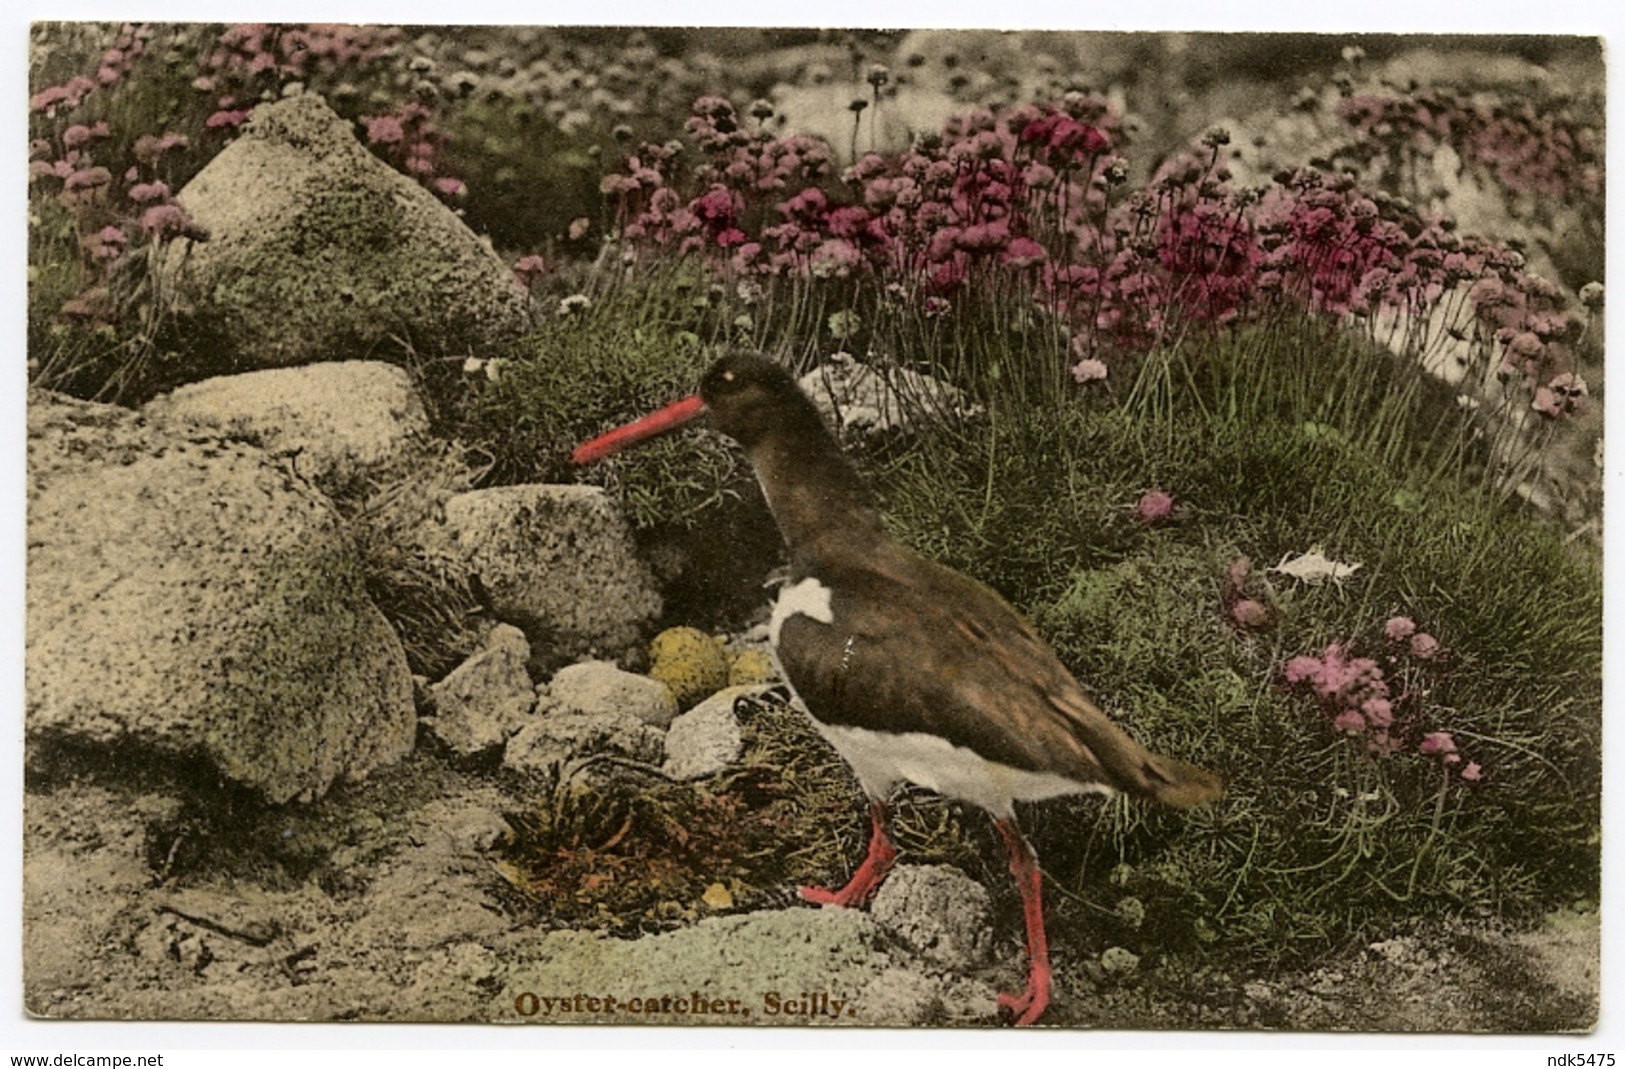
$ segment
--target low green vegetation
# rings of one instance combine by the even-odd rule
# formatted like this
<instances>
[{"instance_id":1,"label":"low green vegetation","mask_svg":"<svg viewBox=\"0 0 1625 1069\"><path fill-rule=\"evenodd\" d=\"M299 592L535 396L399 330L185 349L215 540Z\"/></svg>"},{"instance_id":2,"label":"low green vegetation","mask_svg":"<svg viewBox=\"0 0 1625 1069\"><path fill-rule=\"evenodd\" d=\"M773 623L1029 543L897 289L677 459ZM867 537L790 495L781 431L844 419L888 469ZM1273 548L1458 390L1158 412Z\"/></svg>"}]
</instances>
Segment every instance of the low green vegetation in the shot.
<instances>
[{"instance_id":1,"label":"low green vegetation","mask_svg":"<svg viewBox=\"0 0 1625 1069\"><path fill-rule=\"evenodd\" d=\"M1482 481L1424 466L1438 414L1423 406L1392 424L1395 437L1420 444L1388 464L1389 441L1360 441L1366 414L1350 402L1351 422L1305 423L1296 411L1230 413L1222 392L1191 387L1154 414L1125 405L1064 405L926 439L877 473L898 537L992 584L1028 613L1105 706L1147 743L1217 770L1230 782L1226 799L1208 809L1177 815L1122 801L1037 806L1029 821L1049 874L1102 908L1133 896L1192 944L1267 958L1374 934L1418 915L1525 915L1598 893L1601 595L1597 562L1545 521L1501 502ZM1364 736L1340 733L1314 696L1288 684L1288 662L1338 643L1386 670L1396 712L1392 752L1373 752ZM1245 627L1226 608L1226 573L1240 556L1252 560L1248 588L1269 611L1263 626ZM1314 548L1359 570L1311 585L1266 568ZM1331 345L1317 352L1257 349L1251 373L1266 384L1303 374L1297 361L1334 356ZM1443 649L1424 662L1387 640L1384 623L1404 615L1434 633ZM1135 503L1152 487L1172 495L1173 513L1156 524L1139 519ZM1418 748L1431 733L1448 732L1462 757L1455 765ZM1194 362L1215 354L1196 346L1179 359ZM1341 408L1331 391L1312 395Z\"/></svg>"},{"instance_id":2,"label":"low green vegetation","mask_svg":"<svg viewBox=\"0 0 1625 1069\"><path fill-rule=\"evenodd\" d=\"M1292 106L1344 131L1338 166L1289 166L1258 187L1231 180L1230 133L1217 129L1151 171L1107 98L1070 85L1008 108L975 108L904 151L845 159L818 139L786 133L773 104L714 64L677 62L656 34L612 42L543 30L459 35L362 27L36 26L30 106L29 381L84 397L133 403L170 384L179 352L213 344L171 316L152 264L190 224L174 195L265 101L299 86L326 96L376 154L409 172L496 242L531 295L537 330L508 352L390 352L415 372L450 460L350 508L372 567L368 589L393 609L418 671L439 675L476 644L473 591L403 536L452 489L533 481L601 480L648 545L680 533L691 564L667 589L668 623L739 627L768 599L759 583L777 562L758 491L738 451L708 431L688 430L580 474L566 460L575 443L688 393L721 348L747 344L804 370L838 350L883 369L926 372L964 391L966 407L923 406L908 431L848 441L901 540L988 583L1029 614L1103 705L1151 746L1213 768L1230 783L1222 802L1185 814L1118 800L1050 802L1023 815L1052 881L1058 944L1268 962L1446 915L1520 917L1597 897L1600 877L1601 572L1595 549L1518 495L1565 423L1594 403L1582 375L1600 360L1601 285L1539 279L1499 236L1477 237L1401 198L1387 163L1436 146L1381 116L1409 112L1345 50L1347 89ZM512 883L558 905L555 917L627 932L690 920L715 881L741 908L787 900L793 883L832 879L861 849L862 813L833 756L768 706L755 711L745 771L693 787L570 789L518 816ZM1600 122L1558 100L1507 107L1445 92L1428 104L1478 180L1600 220ZM980 816L910 794L898 832L907 857L999 866ZM869 65L850 131L885 109L899 72ZM1448 388L1423 363L1462 376Z\"/></svg>"}]
</instances>

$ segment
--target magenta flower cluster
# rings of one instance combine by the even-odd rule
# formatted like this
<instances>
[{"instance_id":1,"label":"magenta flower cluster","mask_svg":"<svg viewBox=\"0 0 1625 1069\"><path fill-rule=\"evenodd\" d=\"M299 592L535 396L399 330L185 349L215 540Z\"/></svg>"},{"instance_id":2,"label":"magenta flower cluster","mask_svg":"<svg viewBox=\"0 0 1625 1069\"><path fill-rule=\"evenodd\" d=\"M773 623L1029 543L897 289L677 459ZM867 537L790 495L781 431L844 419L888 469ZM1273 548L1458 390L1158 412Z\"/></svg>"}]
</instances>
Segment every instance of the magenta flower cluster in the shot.
<instances>
[{"instance_id":1,"label":"magenta flower cluster","mask_svg":"<svg viewBox=\"0 0 1625 1069\"><path fill-rule=\"evenodd\" d=\"M1068 169L1107 141L1105 134L1070 117L1028 109L998 122L990 111L975 112L897 160L866 154L840 176L849 196L839 200L821 184L833 171L832 155L824 142L802 136L776 138L763 123L748 129L727 100L712 96L697 101L687 129L706 158L696 172L702 188L685 194L673 179L680 144L645 145L602 184L613 201L623 237L687 252L727 250L727 262L736 270L762 274L826 277L866 273L942 296L958 291L978 265L996 264L1020 270L1043 264L1049 254L1029 233L1027 193L1054 188L1058 172L1042 160L1054 159ZM765 120L771 106L757 106L752 114Z\"/></svg>"},{"instance_id":2,"label":"magenta flower cluster","mask_svg":"<svg viewBox=\"0 0 1625 1069\"><path fill-rule=\"evenodd\" d=\"M366 143L384 159L408 175L427 185L444 198L455 198L467 194L461 179L443 172L442 153L446 137L436 128L432 111L418 101L408 101L387 114L361 117Z\"/></svg>"},{"instance_id":3,"label":"magenta flower cluster","mask_svg":"<svg viewBox=\"0 0 1625 1069\"><path fill-rule=\"evenodd\" d=\"M1487 171L1509 190L1527 195L1565 199L1601 197L1604 183L1603 145L1600 132L1561 106L1538 106L1528 101L1510 103L1486 94L1470 95L1449 87L1420 88L1401 96L1351 95L1340 102L1338 116L1355 131L1358 140L1352 152L1369 156L1381 153L1400 158L1430 159L1440 146L1450 145L1464 160Z\"/></svg>"},{"instance_id":4,"label":"magenta flower cluster","mask_svg":"<svg viewBox=\"0 0 1625 1069\"><path fill-rule=\"evenodd\" d=\"M140 245L183 237L198 239L207 237L174 199L167 178L171 161L191 144L187 136L173 132L140 135L131 146L128 164L120 169L112 154L113 136L106 119L65 124L49 122L61 112L70 117L90 92L78 93L85 79L79 77L62 86L46 89L32 99L43 120L29 146L29 183L31 196L50 198L68 213L77 237L81 290L60 309L64 315L101 322L110 321L116 312L106 283L115 265ZM104 89L116 83L143 53L148 37L140 27L124 27L114 46L103 55L95 88Z\"/></svg>"},{"instance_id":5,"label":"magenta flower cluster","mask_svg":"<svg viewBox=\"0 0 1625 1069\"><path fill-rule=\"evenodd\" d=\"M1422 325L1441 302L1475 284L1493 284L1514 295L1493 314L1481 313L1485 343L1507 331L1541 341L1540 353L1515 363L1547 415L1573 412L1581 392L1563 345L1576 329L1552 287L1523 273L1520 256L1487 242L1458 235L1448 221L1423 218L1401 200L1362 192L1352 178L1307 168L1280 173L1270 189L1237 189L1219 155L1227 133L1210 132L1199 151L1169 160L1145 188L1129 193L1127 163L1113 154L1123 135L1103 100L1071 93L1061 101L968 113L900 156L864 155L840 175L842 189L826 181L832 166L827 146L804 137L777 139L766 128L770 104L753 108L754 126L719 96L698 99L687 129L704 157L698 167L683 168L684 143L644 144L602 182L620 233L633 247L701 254L725 271L807 279L862 277L909 297L931 318L995 286L1016 287L1067 325L1076 381L1101 381L1114 359L1142 352L1193 324L1221 325L1258 320L1284 303L1338 321L1390 311Z\"/></svg>"},{"instance_id":6,"label":"magenta flower cluster","mask_svg":"<svg viewBox=\"0 0 1625 1069\"><path fill-rule=\"evenodd\" d=\"M1484 275L1469 290L1475 328L1481 341L1500 352L1498 375L1503 381L1519 377L1534 387L1533 409L1550 418L1560 418L1578 412L1588 391L1585 383L1575 371L1575 348L1583 332L1583 322L1564 310L1566 299L1559 289L1542 279L1513 270Z\"/></svg>"},{"instance_id":7,"label":"magenta flower cluster","mask_svg":"<svg viewBox=\"0 0 1625 1069\"><path fill-rule=\"evenodd\" d=\"M398 29L355 25L287 24L237 24L221 33L213 49L201 59L193 88L214 96L215 109L204 122L209 129L234 129L244 122L258 101L275 97L286 83L367 65L389 54L401 36Z\"/></svg>"},{"instance_id":8,"label":"magenta flower cluster","mask_svg":"<svg viewBox=\"0 0 1625 1069\"><path fill-rule=\"evenodd\" d=\"M1445 658L1445 651L1435 636L1420 630L1409 616L1394 616L1384 626L1385 649L1380 663L1376 658L1354 655L1351 642L1335 642L1318 654L1297 655L1284 665L1281 676L1290 689L1313 696L1330 727L1339 734L1360 740L1369 754L1381 757L1407 751L1438 758L1442 766L1469 782L1481 781L1484 772L1477 762L1465 763L1450 732L1425 730L1423 706L1433 680Z\"/></svg>"},{"instance_id":9,"label":"magenta flower cluster","mask_svg":"<svg viewBox=\"0 0 1625 1069\"><path fill-rule=\"evenodd\" d=\"M77 110L97 90L113 86L122 81L140 58L146 53L154 34L151 27L139 24L124 24L100 58L94 76L84 74L76 75L64 83L47 87L31 95L29 99L29 111L52 119L61 112Z\"/></svg>"},{"instance_id":10,"label":"magenta flower cluster","mask_svg":"<svg viewBox=\"0 0 1625 1069\"><path fill-rule=\"evenodd\" d=\"M763 251L762 241L748 242L747 225L768 241L783 240L784 247L770 265L776 271L806 265L805 250L785 228L772 228L766 201L792 189L798 193L778 207L777 215L788 222L822 216L824 194L813 184L829 176L834 163L827 144L807 136L773 137L764 123L772 108L759 108L755 128L748 128L727 99L708 95L697 100L686 128L706 158L691 175L700 192L685 195L686 183L679 176L686 151L682 141L642 145L626 162L622 173L607 174L600 188L614 202L616 229L630 241L687 252L721 250L743 261L754 261ZM833 250L826 250L826 259L841 259Z\"/></svg>"}]
</instances>

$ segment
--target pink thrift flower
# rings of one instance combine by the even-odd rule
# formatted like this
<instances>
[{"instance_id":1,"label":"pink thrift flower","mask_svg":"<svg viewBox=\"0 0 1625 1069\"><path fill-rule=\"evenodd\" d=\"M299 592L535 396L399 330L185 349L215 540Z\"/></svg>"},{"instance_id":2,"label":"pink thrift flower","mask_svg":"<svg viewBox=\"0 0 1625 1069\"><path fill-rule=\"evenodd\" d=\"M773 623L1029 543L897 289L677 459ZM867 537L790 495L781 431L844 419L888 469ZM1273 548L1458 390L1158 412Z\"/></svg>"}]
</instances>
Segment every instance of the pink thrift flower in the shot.
<instances>
[{"instance_id":1,"label":"pink thrift flower","mask_svg":"<svg viewBox=\"0 0 1625 1069\"><path fill-rule=\"evenodd\" d=\"M114 260L121 255L127 240L126 236L120 228L108 225L96 233L81 239L81 245L92 258L100 260Z\"/></svg>"},{"instance_id":2,"label":"pink thrift flower","mask_svg":"<svg viewBox=\"0 0 1625 1069\"><path fill-rule=\"evenodd\" d=\"M370 144L400 144L406 136L404 126L399 117L392 115L363 118L366 129L367 139Z\"/></svg>"},{"instance_id":3,"label":"pink thrift flower","mask_svg":"<svg viewBox=\"0 0 1625 1069\"><path fill-rule=\"evenodd\" d=\"M1297 684L1313 678L1322 668L1321 660L1311 655L1300 655L1290 659L1283 670L1284 677L1288 683Z\"/></svg>"},{"instance_id":4,"label":"pink thrift flower","mask_svg":"<svg viewBox=\"0 0 1625 1069\"><path fill-rule=\"evenodd\" d=\"M67 88L62 86L53 86L29 98L29 111L39 112L46 111L68 98L69 92Z\"/></svg>"},{"instance_id":5,"label":"pink thrift flower","mask_svg":"<svg viewBox=\"0 0 1625 1069\"><path fill-rule=\"evenodd\" d=\"M1003 262L1017 268L1036 266L1044 262L1048 255L1041 245L1029 238L1018 237L1010 241L1001 256Z\"/></svg>"},{"instance_id":6,"label":"pink thrift flower","mask_svg":"<svg viewBox=\"0 0 1625 1069\"><path fill-rule=\"evenodd\" d=\"M1071 369L1074 380L1081 385L1099 381L1105 381L1108 376L1108 369L1106 364L1098 359L1088 358L1081 361Z\"/></svg>"},{"instance_id":7,"label":"pink thrift flower","mask_svg":"<svg viewBox=\"0 0 1625 1069\"><path fill-rule=\"evenodd\" d=\"M520 282L528 289L532 286L550 270L543 256L531 254L522 258L515 263L513 269Z\"/></svg>"},{"instance_id":8,"label":"pink thrift flower","mask_svg":"<svg viewBox=\"0 0 1625 1069\"><path fill-rule=\"evenodd\" d=\"M1361 704L1361 711L1367 721L1375 727L1389 727L1392 723L1392 703L1386 698L1369 698Z\"/></svg>"},{"instance_id":9,"label":"pink thrift flower","mask_svg":"<svg viewBox=\"0 0 1625 1069\"><path fill-rule=\"evenodd\" d=\"M99 188L105 186L111 182L112 178L111 173L104 167L91 167L74 172L67 177L64 188L68 191L75 191Z\"/></svg>"},{"instance_id":10,"label":"pink thrift flower","mask_svg":"<svg viewBox=\"0 0 1625 1069\"><path fill-rule=\"evenodd\" d=\"M1174 506L1174 498L1168 493L1158 490L1154 490L1143 494L1136 506L1136 517L1144 523L1156 523L1166 519L1172 514Z\"/></svg>"},{"instance_id":11,"label":"pink thrift flower","mask_svg":"<svg viewBox=\"0 0 1625 1069\"><path fill-rule=\"evenodd\" d=\"M116 314L116 306L110 293L106 287L98 286L87 290L64 304L60 310L63 315L80 318L110 321Z\"/></svg>"},{"instance_id":12,"label":"pink thrift flower","mask_svg":"<svg viewBox=\"0 0 1625 1069\"><path fill-rule=\"evenodd\" d=\"M1509 346L1511 352L1520 358L1525 359L1539 358L1544 349L1544 344L1535 333L1526 331L1515 336Z\"/></svg>"},{"instance_id":13,"label":"pink thrift flower","mask_svg":"<svg viewBox=\"0 0 1625 1069\"><path fill-rule=\"evenodd\" d=\"M1432 659L1440 652L1441 646L1437 639L1426 633L1418 633L1413 635L1410 640L1410 648L1411 654L1419 659Z\"/></svg>"},{"instance_id":14,"label":"pink thrift flower","mask_svg":"<svg viewBox=\"0 0 1625 1069\"><path fill-rule=\"evenodd\" d=\"M1471 782L1479 782L1482 778L1482 770L1481 765L1477 762L1470 762L1460 769L1459 775L1461 779Z\"/></svg>"},{"instance_id":15,"label":"pink thrift flower","mask_svg":"<svg viewBox=\"0 0 1625 1069\"><path fill-rule=\"evenodd\" d=\"M171 192L166 184L160 181L153 182L137 184L130 187L127 194L131 201L138 204L145 204L150 202L167 200Z\"/></svg>"},{"instance_id":16,"label":"pink thrift flower","mask_svg":"<svg viewBox=\"0 0 1625 1069\"><path fill-rule=\"evenodd\" d=\"M1230 614L1235 623L1243 629L1258 630L1267 628L1272 622L1271 615L1267 607L1259 601L1249 598L1245 598L1238 601L1231 607Z\"/></svg>"},{"instance_id":17,"label":"pink thrift flower","mask_svg":"<svg viewBox=\"0 0 1625 1069\"><path fill-rule=\"evenodd\" d=\"M181 236L194 237L201 237L201 231L177 204L163 204L148 209L142 214L140 222L143 229L149 236L161 241Z\"/></svg>"},{"instance_id":18,"label":"pink thrift flower","mask_svg":"<svg viewBox=\"0 0 1625 1069\"><path fill-rule=\"evenodd\" d=\"M461 197L467 193L466 186L462 180L454 177L439 177L434 180L432 185L435 192L444 197Z\"/></svg>"},{"instance_id":19,"label":"pink thrift flower","mask_svg":"<svg viewBox=\"0 0 1625 1069\"><path fill-rule=\"evenodd\" d=\"M1416 624L1411 618L1404 616L1395 616L1387 621L1384 628L1386 638L1391 642L1399 642L1410 638L1416 631Z\"/></svg>"},{"instance_id":20,"label":"pink thrift flower","mask_svg":"<svg viewBox=\"0 0 1625 1069\"><path fill-rule=\"evenodd\" d=\"M1353 735L1363 733L1367 726L1366 721L1358 710L1346 709L1337 715L1333 720L1333 728L1341 733Z\"/></svg>"},{"instance_id":21,"label":"pink thrift flower","mask_svg":"<svg viewBox=\"0 0 1625 1069\"><path fill-rule=\"evenodd\" d=\"M210 115L205 121L205 127L209 129L234 128L241 125L249 117L249 111L245 109L221 109Z\"/></svg>"},{"instance_id":22,"label":"pink thrift flower","mask_svg":"<svg viewBox=\"0 0 1625 1069\"><path fill-rule=\"evenodd\" d=\"M809 272L817 278L845 277L862 263L861 252L849 241L838 237L824 242L813 253L809 261Z\"/></svg>"},{"instance_id":23,"label":"pink thrift flower","mask_svg":"<svg viewBox=\"0 0 1625 1069\"><path fill-rule=\"evenodd\" d=\"M948 261L953 255L962 232L957 226L945 226L935 231L929 241L927 255L932 262L937 263Z\"/></svg>"},{"instance_id":24,"label":"pink thrift flower","mask_svg":"<svg viewBox=\"0 0 1625 1069\"><path fill-rule=\"evenodd\" d=\"M1456 746L1452 736L1447 732L1440 731L1427 734L1421 741L1418 748L1420 753L1430 755L1436 754L1443 755L1456 754Z\"/></svg>"},{"instance_id":25,"label":"pink thrift flower","mask_svg":"<svg viewBox=\"0 0 1625 1069\"><path fill-rule=\"evenodd\" d=\"M568 230L568 238L573 241L578 241L585 237L589 231L591 224L589 219L585 217L578 217L570 223Z\"/></svg>"},{"instance_id":26,"label":"pink thrift flower","mask_svg":"<svg viewBox=\"0 0 1625 1069\"><path fill-rule=\"evenodd\" d=\"M963 228L959 235L956 243L958 247L972 253L990 253L1005 248L1010 240L1008 225L1002 219L993 222L972 224Z\"/></svg>"}]
</instances>

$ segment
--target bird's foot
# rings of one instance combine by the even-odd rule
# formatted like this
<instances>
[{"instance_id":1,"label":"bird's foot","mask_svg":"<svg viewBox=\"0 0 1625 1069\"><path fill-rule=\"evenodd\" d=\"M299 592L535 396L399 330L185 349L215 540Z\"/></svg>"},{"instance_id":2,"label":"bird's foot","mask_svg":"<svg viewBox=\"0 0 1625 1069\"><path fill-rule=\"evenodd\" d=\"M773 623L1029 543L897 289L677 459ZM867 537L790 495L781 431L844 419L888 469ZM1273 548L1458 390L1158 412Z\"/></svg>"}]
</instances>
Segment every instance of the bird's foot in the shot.
<instances>
[{"instance_id":1,"label":"bird's foot","mask_svg":"<svg viewBox=\"0 0 1625 1069\"><path fill-rule=\"evenodd\" d=\"M837 890L815 886L804 886L798 891L803 900L816 905L834 905L849 908L865 906L873 896L895 863L897 852L889 837L885 804L875 800L870 806L871 824L871 836L865 859L845 886Z\"/></svg>"},{"instance_id":2,"label":"bird's foot","mask_svg":"<svg viewBox=\"0 0 1625 1069\"><path fill-rule=\"evenodd\" d=\"M1002 993L998 996L997 1003L1000 1013L1016 1026L1026 1026L1035 1024L1046 1010L1050 997L1050 978L1047 969L1042 972L1035 970L1029 978L1026 990L1020 993Z\"/></svg>"},{"instance_id":3,"label":"bird's foot","mask_svg":"<svg viewBox=\"0 0 1625 1069\"><path fill-rule=\"evenodd\" d=\"M804 886L799 889L800 897L806 902L817 905L834 905L846 908L859 908L866 905L876 892L890 866L872 866L867 863L859 869L845 886L837 890L819 886Z\"/></svg>"},{"instance_id":4,"label":"bird's foot","mask_svg":"<svg viewBox=\"0 0 1625 1069\"><path fill-rule=\"evenodd\" d=\"M826 887L809 885L800 887L799 894L803 901L817 905L835 905L845 908L849 908L864 905L868 896L850 893L851 884L837 891Z\"/></svg>"}]
</instances>

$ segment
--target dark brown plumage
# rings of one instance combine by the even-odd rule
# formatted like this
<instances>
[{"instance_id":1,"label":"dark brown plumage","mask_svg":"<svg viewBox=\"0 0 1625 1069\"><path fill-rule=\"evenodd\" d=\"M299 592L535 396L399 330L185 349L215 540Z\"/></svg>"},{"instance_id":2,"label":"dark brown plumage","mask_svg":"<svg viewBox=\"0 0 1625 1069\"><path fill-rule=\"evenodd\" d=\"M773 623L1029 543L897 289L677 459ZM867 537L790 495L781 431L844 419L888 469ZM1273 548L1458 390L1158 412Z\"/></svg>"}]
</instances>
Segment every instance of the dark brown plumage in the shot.
<instances>
[{"instance_id":1,"label":"dark brown plumage","mask_svg":"<svg viewBox=\"0 0 1625 1069\"><path fill-rule=\"evenodd\" d=\"M1223 794L1218 777L1189 763L1150 752L1103 714L1026 619L989 587L920 556L888 537L864 486L810 402L783 368L757 355L737 354L723 358L703 376L700 395L715 427L744 446L790 551L791 571L775 609L771 633L783 670L822 733L852 766L871 798L872 837L866 857L845 888L803 888L809 901L850 906L867 902L897 857L887 831L886 795L897 782L910 781L983 806L994 816L1023 896L1030 971L1025 991L999 999L1018 1024L1036 1022L1049 1000L1050 975L1036 861L1014 823L1013 802L1087 791L1123 791L1179 808L1203 804ZM581 447L574 456L582 463L693 418L702 408L690 399Z\"/></svg>"}]
</instances>

